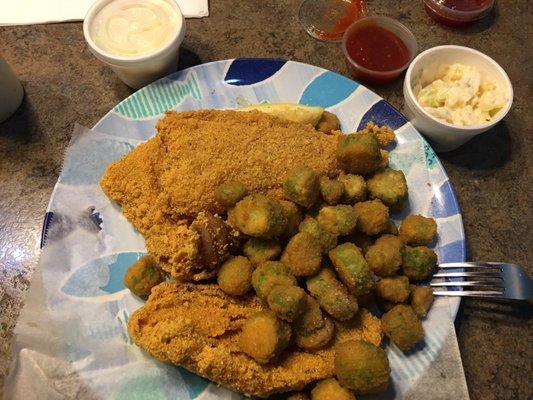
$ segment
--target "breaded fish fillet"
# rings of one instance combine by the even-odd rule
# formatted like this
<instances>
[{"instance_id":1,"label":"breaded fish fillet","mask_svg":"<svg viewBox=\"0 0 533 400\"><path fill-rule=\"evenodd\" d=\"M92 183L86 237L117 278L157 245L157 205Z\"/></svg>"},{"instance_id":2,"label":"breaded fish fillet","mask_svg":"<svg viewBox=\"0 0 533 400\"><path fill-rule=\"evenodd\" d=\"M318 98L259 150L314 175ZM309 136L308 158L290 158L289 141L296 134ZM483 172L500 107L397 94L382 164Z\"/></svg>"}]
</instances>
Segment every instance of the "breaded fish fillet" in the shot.
<instances>
[{"instance_id":1,"label":"breaded fish fillet","mask_svg":"<svg viewBox=\"0 0 533 400\"><path fill-rule=\"evenodd\" d=\"M283 120L256 111L244 112L209 110L181 112L168 112L157 124L157 135L139 146L121 159L109 165L101 181L101 187L106 194L121 205L124 215L144 236L148 250L168 273L181 280L197 280L212 276L203 272L198 247L200 239L197 233L188 228L188 223L201 211L217 213L223 211L214 199L215 188L220 184L230 180L241 181L252 193L266 193L281 196L281 184L288 171L297 164L304 164L319 173L334 175L338 173L335 151L337 140L336 135L326 135L316 131L312 126Z\"/></svg>"},{"instance_id":2,"label":"breaded fish fillet","mask_svg":"<svg viewBox=\"0 0 533 400\"><path fill-rule=\"evenodd\" d=\"M333 345L338 342L356 338L368 340L376 345L380 344L383 336L380 320L363 309L353 321L336 325L337 332L335 340L330 346L312 353L306 352L294 347L289 348L278 362L264 365L258 363L239 350L238 343L241 327L248 316L265 308L259 299L252 295L238 299L225 294L214 284L201 285L172 282L164 282L153 289L147 303L132 314L128 322L129 333L135 343L151 355L160 360L180 365L195 373L236 391L252 396L268 397L270 394L300 389L312 381L333 376Z\"/></svg>"}]
</instances>

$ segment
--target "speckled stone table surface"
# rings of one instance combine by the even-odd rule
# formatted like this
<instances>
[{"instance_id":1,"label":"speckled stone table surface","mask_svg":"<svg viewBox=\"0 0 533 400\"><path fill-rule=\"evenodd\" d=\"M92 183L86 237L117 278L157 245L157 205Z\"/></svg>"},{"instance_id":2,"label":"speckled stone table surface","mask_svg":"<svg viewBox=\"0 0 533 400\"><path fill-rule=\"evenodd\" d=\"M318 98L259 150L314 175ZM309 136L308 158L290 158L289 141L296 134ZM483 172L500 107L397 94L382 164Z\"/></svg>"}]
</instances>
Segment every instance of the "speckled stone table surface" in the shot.
<instances>
[{"instance_id":1,"label":"speckled stone table surface","mask_svg":"<svg viewBox=\"0 0 533 400\"><path fill-rule=\"evenodd\" d=\"M0 377L6 373L9 365L9 340L38 258L42 218L61 167L62 157L75 123L91 126L118 102L132 93L111 71L91 55L85 44L80 23L0 28L0 52L20 77L26 92L24 102L15 115L0 125L0 297ZM533 276L532 156L533 148L532 115L530 107L533 92L532 45L532 3L527 0L501 0L492 16L465 29L452 29L436 24L425 14L421 0L370 0L370 13L397 18L411 29L417 38L421 50L444 44L455 44L473 47L493 57L508 73L515 89L514 106L504 122L455 151L439 155L454 186L462 209L468 244L469 258L473 260L504 260L522 264ZM347 75L339 44L316 42L301 29L296 18L299 0L229 1L210 1L210 18L188 21L188 30L181 52L180 68L215 60L238 57L278 57L305 62ZM532 399L533 343L531 309L468 300L463 302L457 324L458 337L471 399ZM373 89L399 109L403 108L402 81L388 86Z\"/></svg>"}]
</instances>

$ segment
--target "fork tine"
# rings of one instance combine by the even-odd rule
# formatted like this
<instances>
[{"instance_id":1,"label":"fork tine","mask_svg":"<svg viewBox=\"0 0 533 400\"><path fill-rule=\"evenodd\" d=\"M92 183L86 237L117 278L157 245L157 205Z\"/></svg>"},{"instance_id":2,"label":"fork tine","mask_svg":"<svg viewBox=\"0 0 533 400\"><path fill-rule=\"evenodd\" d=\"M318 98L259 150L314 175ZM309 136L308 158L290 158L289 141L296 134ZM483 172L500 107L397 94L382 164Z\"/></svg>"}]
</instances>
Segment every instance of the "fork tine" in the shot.
<instances>
[{"instance_id":1,"label":"fork tine","mask_svg":"<svg viewBox=\"0 0 533 400\"><path fill-rule=\"evenodd\" d=\"M453 263L443 263L438 265L438 267L443 269L458 268L492 268L501 270L503 263L493 262L457 262Z\"/></svg>"},{"instance_id":2,"label":"fork tine","mask_svg":"<svg viewBox=\"0 0 533 400\"><path fill-rule=\"evenodd\" d=\"M443 291L434 291L434 295L439 296L450 296L473 297L489 297L493 298L502 296L504 292L494 291L473 291L475 290L469 291L465 290L465 291L461 290L457 291L449 291L445 290Z\"/></svg>"},{"instance_id":3,"label":"fork tine","mask_svg":"<svg viewBox=\"0 0 533 400\"><path fill-rule=\"evenodd\" d=\"M484 271L477 271L473 272L443 272L437 273L432 276L435 278L450 278L471 277L476 277L480 278L484 277L493 278L501 278L500 272Z\"/></svg>"},{"instance_id":4,"label":"fork tine","mask_svg":"<svg viewBox=\"0 0 533 400\"><path fill-rule=\"evenodd\" d=\"M453 282L447 281L445 282L431 282L429 286L436 287L473 287L471 286L477 287L504 288L503 286L497 284L497 282L492 283L487 281L461 281Z\"/></svg>"}]
</instances>

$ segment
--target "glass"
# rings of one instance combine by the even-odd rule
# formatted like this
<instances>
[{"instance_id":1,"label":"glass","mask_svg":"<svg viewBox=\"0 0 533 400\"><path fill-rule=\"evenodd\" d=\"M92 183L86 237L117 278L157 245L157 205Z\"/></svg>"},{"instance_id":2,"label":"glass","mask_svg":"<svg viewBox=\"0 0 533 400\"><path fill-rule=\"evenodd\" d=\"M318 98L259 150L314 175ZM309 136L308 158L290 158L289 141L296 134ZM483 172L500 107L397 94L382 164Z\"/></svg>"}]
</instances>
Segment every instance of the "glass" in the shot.
<instances>
[{"instance_id":1,"label":"glass","mask_svg":"<svg viewBox=\"0 0 533 400\"><path fill-rule=\"evenodd\" d=\"M325 41L340 41L347 28L355 21L367 14L367 8L364 0L303 0L300 6L299 13L299 21L308 34L317 39Z\"/></svg>"}]
</instances>

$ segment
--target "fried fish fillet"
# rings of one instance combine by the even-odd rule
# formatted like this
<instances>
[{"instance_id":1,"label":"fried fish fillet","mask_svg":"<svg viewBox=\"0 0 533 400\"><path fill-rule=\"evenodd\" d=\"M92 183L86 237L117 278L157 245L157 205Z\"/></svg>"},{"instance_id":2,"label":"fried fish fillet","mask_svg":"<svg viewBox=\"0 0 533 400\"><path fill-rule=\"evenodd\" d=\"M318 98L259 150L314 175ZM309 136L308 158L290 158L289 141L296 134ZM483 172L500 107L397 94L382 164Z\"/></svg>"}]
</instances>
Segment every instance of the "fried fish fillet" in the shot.
<instances>
[{"instance_id":1,"label":"fried fish fillet","mask_svg":"<svg viewBox=\"0 0 533 400\"><path fill-rule=\"evenodd\" d=\"M163 282L154 288L146 304L132 314L128 322L128 331L134 342L152 356L162 361L178 364L199 375L249 396L267 397L271 394L301 389L312 381L334 376L333 360L334 356L333 344L350 339L364 339L379 346L383 336L380 320L363 308L352 322L336 324L337 333L334 342L330 346L311 353L291 346L277 363L259 364L239 350L238 342L241 328L247 317L265 308L256 296L234 298L225 294L214 284L192 284L173 282Z\"/></svg>"},{"instance_id":2,"label":"fried fish fillet","mask_svg":"<svg viewBox=\"0 0 533 400\"><path fill-rule=\"evenodd\" d=\"M211 277L211 273L204 273L202 263L198 256L201 239L196 231L189 229L189 222L201 211L219 213L223 211L214 196L216 186L230 180L242 182L250 192L282 196L281 184L288 171L297 164L303 164L322 174L333 176L338 173L335 151L337 140L336 135L326 135L316 131L311 125L287 121L255 111L245 112L210 110L181 112L169 112L157 123L157 135L136 148L121 159L109 165L101 181L101 187L106 194L121 205L125 216L145 238L147 249L168 273L181 280L197 280Z\"/></svg>"}]
</instances>

